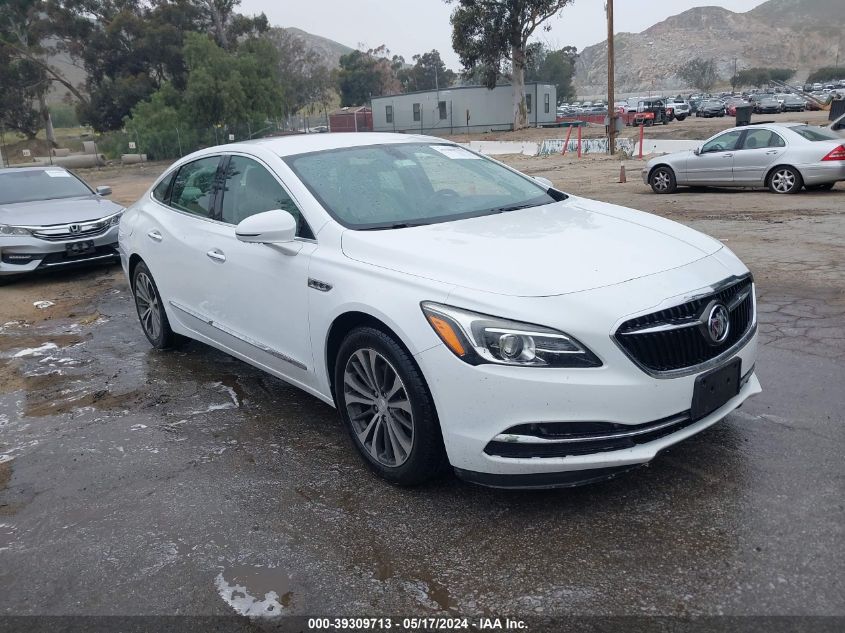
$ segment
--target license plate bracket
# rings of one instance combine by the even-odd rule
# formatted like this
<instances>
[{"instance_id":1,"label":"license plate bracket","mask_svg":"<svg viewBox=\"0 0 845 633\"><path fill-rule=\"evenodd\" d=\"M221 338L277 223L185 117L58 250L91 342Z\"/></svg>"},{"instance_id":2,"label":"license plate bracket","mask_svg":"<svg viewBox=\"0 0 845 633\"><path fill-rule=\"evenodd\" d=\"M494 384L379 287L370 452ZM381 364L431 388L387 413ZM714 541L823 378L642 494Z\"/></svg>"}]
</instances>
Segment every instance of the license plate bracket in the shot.
<instances>
[{"instance_id":1,"label":"license plate bracket","mask_svg":"<svg viewBox=\"0 0 845 633\"><path fill-rule=\"evenodd\" d=\"M89 254L95 250L94 241L92 240L87 240L83 241L78 241L65 244L66 255L69 257L75 257Z\"/></svg>"},{"instance_id":2,"label":"license plate bracket","mask_svg":"<svg viewBox=\"0 0 845 633\"><path fill-rule=\"evenodd\" d=\"M719 408L739 393L742 359L736 358L725 365L697 377L695 381L690 416L693 421L703 418Z\"/></svg>"}]
</instances>

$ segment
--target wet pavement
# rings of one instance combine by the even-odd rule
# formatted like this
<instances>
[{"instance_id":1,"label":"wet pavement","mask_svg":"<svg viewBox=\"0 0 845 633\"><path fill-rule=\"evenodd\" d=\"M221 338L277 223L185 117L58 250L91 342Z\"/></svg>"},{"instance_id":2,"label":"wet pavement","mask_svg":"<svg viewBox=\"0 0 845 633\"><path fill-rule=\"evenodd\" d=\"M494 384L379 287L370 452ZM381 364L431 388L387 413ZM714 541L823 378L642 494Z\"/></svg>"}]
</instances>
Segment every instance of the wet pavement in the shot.
<instances>
[{"instance_id":1,"label":"wet pavement","mask_svg":"<svg viewBox=\"0 0 845 633\"><path fill-rule=\"evenodd\" d=\"M721 614L844 615L845 525L843 404L845 377L845 303L840 292L829 296L762 288L760 311L762 342L758 371L765 392L716 426L668 451L651 464L614 481L577 489L531 493L487 490L448 478L421 489L397 489L376 478L361 464L332 409L310 396L204 345L192 343L173 353L152 351L138 326L128 291L117 269L82 272L103 287L97 296L43 322L7 322L0 336L0 614L330 614L335 615L426 614Z\"/></svg>"}]
</instances>

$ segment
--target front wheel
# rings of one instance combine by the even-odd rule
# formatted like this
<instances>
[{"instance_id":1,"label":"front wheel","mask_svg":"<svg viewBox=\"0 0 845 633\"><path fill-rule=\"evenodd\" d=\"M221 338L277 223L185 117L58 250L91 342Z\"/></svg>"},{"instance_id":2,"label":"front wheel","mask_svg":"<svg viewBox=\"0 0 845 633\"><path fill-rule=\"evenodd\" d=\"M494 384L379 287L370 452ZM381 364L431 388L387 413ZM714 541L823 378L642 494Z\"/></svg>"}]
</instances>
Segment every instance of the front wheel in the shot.
<instances>
[{"instance_id":1,"label":"front wheel","mask_svg":"<svg viewBox=\"0 0 845 633\"><path fill-rule=\"evenodd\" d=\"M392 483L407 486L421 484L441 473L447 462L435 406L421 371L411 356L392 336L372 327L361 327L352 331L341 345L335 365L335 398L338 409L355 446L372 470Z\"/></svg>"},{"instance_id":2,"label":"front wheel","mask_svg":"<svg viewBox=\"0 0 845 633\"><path fill-rule=\"evenodd\" d=\"M157 287L147 266L141 261L134 270L132 277L132 288L138 315L144 333L155 349L165 349L175 346L181 338L172 331Z\"/></svg>"},{"instance_id":3,"label":"front wheel","mask_svg":"<svg viewBox=\"0 0 845 633\"><path fill-rule=\"evenodd\" d=\"M803 183L801 175L795 168L788 166L776 167L768 178L768 186L771 192L781 194L794 194L801 190Z\"/></svg>"},{"instance_id":4,"label":"front wheel","mask_svg":"<svg viewBox=\"0 0 845 633\"><path fill-rule=\"evenodd\" d=\"M649 178L649 183L653 191L658 194L669 194L675 192L677 188L676 178L672 169L666 166L661 166L654 169Z\"/></svg>"}]
</instances>

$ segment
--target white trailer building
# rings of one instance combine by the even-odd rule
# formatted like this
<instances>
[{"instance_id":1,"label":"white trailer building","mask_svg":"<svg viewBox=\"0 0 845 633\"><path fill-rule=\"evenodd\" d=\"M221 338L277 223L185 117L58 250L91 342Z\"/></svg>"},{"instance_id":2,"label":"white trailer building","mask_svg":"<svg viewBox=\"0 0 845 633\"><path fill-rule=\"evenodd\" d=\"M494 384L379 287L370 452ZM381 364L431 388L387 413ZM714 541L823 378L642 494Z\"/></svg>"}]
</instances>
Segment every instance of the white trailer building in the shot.
<instances>
[{"instance_id":1,"label":"white trailer building","mask_svg":"<svg viewBox=\"0 0 845 633\"><path fill-rule=\"evenodd\" d=\"M511 85L500 85L491 90L483 86L462 86L438 90L422 91L372 98L373 132L398 132L432 134L442 134L510 130L513 126L513 90ZM525 86L529 125L536 126L556 122L556 86L549 84L529 83Z\"/></svg>"}]
</instances>

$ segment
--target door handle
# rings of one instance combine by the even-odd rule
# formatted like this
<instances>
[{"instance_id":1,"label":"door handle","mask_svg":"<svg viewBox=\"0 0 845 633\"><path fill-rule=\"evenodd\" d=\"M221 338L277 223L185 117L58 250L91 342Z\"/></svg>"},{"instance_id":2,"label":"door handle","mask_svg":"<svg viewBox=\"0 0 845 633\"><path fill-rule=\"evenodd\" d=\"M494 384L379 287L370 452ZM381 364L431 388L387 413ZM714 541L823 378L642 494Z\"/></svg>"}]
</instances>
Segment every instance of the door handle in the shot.
<instances>
[{"instance_id":1,"label":"door handle","mask_svg":"<svg viewBox=\"0 0 845 633\"><path fill-rule=\"evenodd\" d=\"M732 158L734 155L732 153L728 153L723 155L724 158Z\"/></svg>"},{"instance_id":2,"label":"door handle","mask_svg":"<svg viewBox=\"0 0 845 633\"><path fill-rule=\"evenodd\" d=\"M766 152L767 155L775 155L779 154L779 150L771 150Z\"/></svg>"},{"instance_id":3,"label":"door handle","mask_svg":"<svg viewBox=\"0 0 845 633\"><path fill-rule=\"evenodd\" d=\"M159 242L160 242L164 239L163 238L162 234L157 230L155 229L148 232L148 237L154 241Z\"/></svg>"},{"instance_id":4,"label":"door handle","mask_svg":"<svg viewBox=\"0 0 845 633\"><path fill-rule=\"evenodd\" d=\"M213 249L206 252L207 256L213 260L220 262L226 262L226 257L224 253L218 249Z\"/></svg>"}]
</instances>

